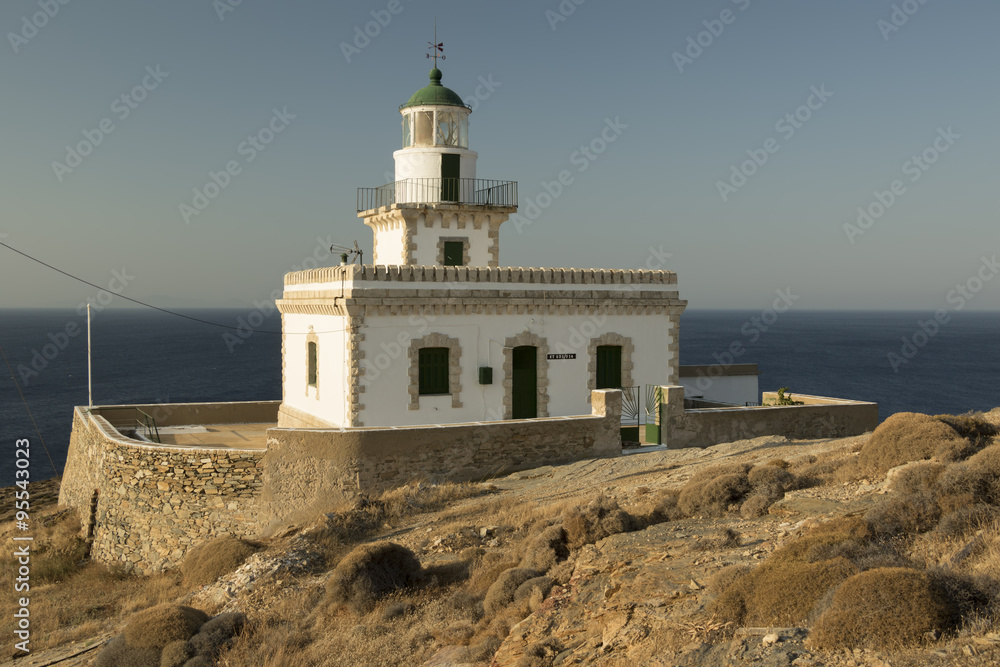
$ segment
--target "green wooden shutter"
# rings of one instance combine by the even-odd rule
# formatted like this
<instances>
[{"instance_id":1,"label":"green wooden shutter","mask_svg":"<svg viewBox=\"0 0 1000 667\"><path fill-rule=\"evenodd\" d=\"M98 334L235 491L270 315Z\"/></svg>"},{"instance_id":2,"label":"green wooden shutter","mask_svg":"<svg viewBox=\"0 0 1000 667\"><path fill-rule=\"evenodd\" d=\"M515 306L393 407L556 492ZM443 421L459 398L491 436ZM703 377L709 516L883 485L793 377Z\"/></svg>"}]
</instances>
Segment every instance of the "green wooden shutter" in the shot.
<instances>
[{"instance_id":1,"label":"green wooden shutter","mask_svg":"<svg viewBox=\"0 0 1000 667\"><path fill-rule=\"evenodd\" d=\"M621 346L597 346L597 355L596 389L614 389L621 388L622 384L621 365Z\"/></svg>"},{"instance_id":2,"label":"green wooden shutter","mask_svg":"<svg viewBox=\"0 0 1000 667\"><path fill-rule=\"evenodd\" d=\"M449 373L449 358L450 352L449 348L424 348L419 350L418 368L419 378L419 395L450 394Z\"/></svg>"},{"instance_id":3,"label":"green wooden shutter","mask_svg":"<svg viewBox=\"0 0 1000 667\"><path fill-rule=\"evenodd\" d=\"M444 266L464 266L464 242L460 241L444 241Z\"/></svg>"},{"instance_id":4,"label":"green wooden shutter","mask_svg":"<svg viewBox=\"0 0 1000 667\"><path fill-rule=\"evenodd\" d=\"M460 164L461 156L457 154L442 154L441 171L442 184L441 191L441 201L446 202L455 202L459 201L459 192Z\"/></svg>"}]
</instances>

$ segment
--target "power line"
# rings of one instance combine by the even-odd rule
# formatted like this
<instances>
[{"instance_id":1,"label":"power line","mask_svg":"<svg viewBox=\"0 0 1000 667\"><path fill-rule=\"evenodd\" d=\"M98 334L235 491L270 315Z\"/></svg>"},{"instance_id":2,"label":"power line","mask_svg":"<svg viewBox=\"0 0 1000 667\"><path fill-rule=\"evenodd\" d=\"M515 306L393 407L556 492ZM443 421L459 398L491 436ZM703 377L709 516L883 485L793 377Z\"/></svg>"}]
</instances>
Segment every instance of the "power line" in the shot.
<instances>
[{"instance_id":1,"label":"power line","mask_svg":"<svg viewBox=\"0 0 1000 667\"><path fill-rule=\"evenodd\" d=\"M194 317L152 305L117 293L118 297L145 307L171 315L212 326L238 331L239 328ZM77 281L103 291L105 288L62 270L0 241L0 245L22 256L59 273ZM276 335L281 335L282 331L254 330L255 333L260 333Z\"/></svg>"},{"instance_id":2,"label":"power line","mask_svg":"<svg viewBox=\"0 0 1000 667\"><path fill-rule=\"evenodd\" d=\"M148 308L171 315L212 326L236 331L240 331L240 327L235 327L190 316L174 311L155 306L151 304L116 293L115 296ZM0 241L0 245L24 257L77 281L103 291L107 291L98 285L62 270ZM344 329L322 332L307 332L317 334L330 333L341 333L348 330L355 330L360 328L356 325ZM285 332L254 329L252 333L261 333L273 335L281 335ZM307 335L306 332L292 332L287 335Z\"/></svg>"}]
</instances>

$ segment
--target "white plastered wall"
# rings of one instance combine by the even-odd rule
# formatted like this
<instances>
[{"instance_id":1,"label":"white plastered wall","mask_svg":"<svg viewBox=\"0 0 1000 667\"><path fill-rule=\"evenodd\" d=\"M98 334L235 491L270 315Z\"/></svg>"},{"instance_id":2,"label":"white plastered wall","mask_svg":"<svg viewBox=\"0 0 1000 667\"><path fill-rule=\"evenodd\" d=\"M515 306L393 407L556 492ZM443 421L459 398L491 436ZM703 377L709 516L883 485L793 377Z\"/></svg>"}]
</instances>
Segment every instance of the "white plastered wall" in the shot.
<instances>
[{"instance_id":1,"label":"white plastered wall","mask_svg":"<svg viewBox=\"0 0 1000 667\"><path fill-rule=\"evenodd\" d=\"M374 234L374 256L373 263L381 265L398 265L405 264L405 246L406 242L405 225L400 219L391 228L378 230Z\"/></svg>"},{"instance_id":2,"label":"white plastered wall","mask_svg":"<svg viewBox=\"0 0 1000 667\"><path fill-rule=\"evenodd\" d=\"M346 318L332 315L286 314L284 318L284 404L336 425L343 425L348 407L346 385L348 377L346 358L347 333L345 332ZM308 387L308 371L307 344L311 324L317 340L317 350L318 380L316 388Z\"/></svg>"},{"instance_id":3,"label":"white plastered wall","mask_svg":"<svg viewBox=\"0 0 1000 667\"><path fill-rule=\"evenodd\" d=\"M365 335L362 384L366 387L363 399L364 408L359 416L366 426L392 426L498 420L503 418L504 343L506 338L528 332L546 339L549 354L577 354L575 359L547 360L548 416L590 415L588 353L591 339L612 332L631 338L634 346L632 385L667 384L675 361L673 356L675 333L668 315L505 315L367 316L363 331ZM440 333L459 340L462 349L460 407L452 407L452 396L420 396L418 410L409 410L409 341L431 333ZM479 366L490 366L493 370L493 384L484 386L477 383Z\"/></svg>"}]
</instances>

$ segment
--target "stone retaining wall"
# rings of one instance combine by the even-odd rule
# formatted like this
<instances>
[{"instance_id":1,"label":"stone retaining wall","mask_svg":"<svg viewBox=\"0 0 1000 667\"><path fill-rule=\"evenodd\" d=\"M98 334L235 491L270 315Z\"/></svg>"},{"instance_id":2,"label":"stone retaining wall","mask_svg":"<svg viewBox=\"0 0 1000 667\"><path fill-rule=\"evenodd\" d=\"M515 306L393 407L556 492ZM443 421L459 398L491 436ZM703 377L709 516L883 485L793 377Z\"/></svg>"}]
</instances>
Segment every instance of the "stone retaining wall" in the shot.
<instances>
[{"instance_id":1,"label":"stone retaining wall","mask_svg":"<svg viewBox=\"0 0 1000 667\"><path fill-rule=\"evenodd\" d=\"M95 560L147 575L177 565L191 546L223 534L251 538L268 534L271 527L298 520L306 520L361 492L376 492L417 479L436 482L473 480L522 469L620 454L621 391L592 391L593 415L419 427L336 429L268 429L268 451L183 447L149 444L122 436L100 412L116 418L135 407L76 408L69 451L60 492L60 503L77 509L85 533L92 522L94 530L92 555ZM235 415L278 414L276 401L237 408L216 404L158 406L173 415L198 414L227 421ZM91 517L91 505L96 496L96 510Z\"/></svg>"},{"instance_id":2,"label":"stone retaining wall","mask_svg":"<svg viewBox=\"0 0 1000 667\"><path fill-rule=\"evenodd\" d=\"M268 449L263 461L266 513L278 518L283 508L302 508L303 498L314 498L318 501L310 510L321 511L323 504L329 505L359 492L376 492L416 480L433 482L478 480L515 471L585 459L618 455L621 451L620 431L621 391L592 391L592 415L582 416L392 428L302 429L268 429Z\"/></svg>"},{"instance_id":3,"label":"stone retaining wall","mask_svg":"<svg viewBox=\"0 0 1000 667\"><path fill-rule=\"evenodd\" d=\"M152 573L177 564L187 550L196 543L221 535L252 536L257 532L259 499L262 483L260 464L263 451L224 449L205 449L152 445L124 437L103 417L78 407L75 411L73 429L59 502L77 509L84 531L94 521L92 557L101 562L120 565L129 571ZM96 511L91 519L91 505L96 493Z\"/></svg>"}]
</instances>

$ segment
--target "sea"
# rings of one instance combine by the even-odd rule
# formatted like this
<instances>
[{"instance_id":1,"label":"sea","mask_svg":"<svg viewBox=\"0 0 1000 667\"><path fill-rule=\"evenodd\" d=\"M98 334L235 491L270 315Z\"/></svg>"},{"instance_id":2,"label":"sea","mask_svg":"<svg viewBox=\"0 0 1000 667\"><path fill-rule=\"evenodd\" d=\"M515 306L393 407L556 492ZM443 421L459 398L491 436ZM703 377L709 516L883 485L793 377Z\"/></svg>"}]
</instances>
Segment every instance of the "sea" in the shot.
<instances>
[{"instance_id":1,"label":"sea","mask_svg":"<svg viewBox=\"0 0 1000 667\"><path fill-rule=\"evenodd\" d=\"M955 414L1000 407L1000 312L953 312L938 322L930 312L762 312L689 310L680 319L680 364L758 363L760 390L788 387L790 392L878 402L881 419L900 411ZM280 316L242 310L181 310L178 315L136 308L92 313L93 404L204 402L278 400L281 396ZM71 310L0 310L0 345L11 367L0 361L0 487L15 483L15 442L22 438L30 441L30 476L36 482L62 473L70 437L73 408L88 403L86 316Z\"/></svg>"}]
</instances>

